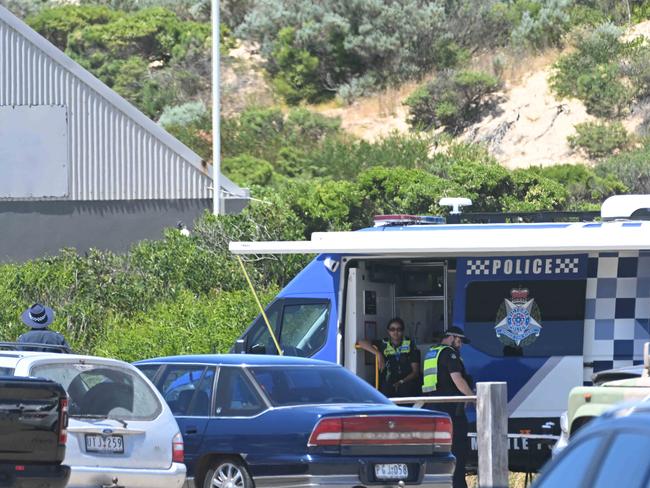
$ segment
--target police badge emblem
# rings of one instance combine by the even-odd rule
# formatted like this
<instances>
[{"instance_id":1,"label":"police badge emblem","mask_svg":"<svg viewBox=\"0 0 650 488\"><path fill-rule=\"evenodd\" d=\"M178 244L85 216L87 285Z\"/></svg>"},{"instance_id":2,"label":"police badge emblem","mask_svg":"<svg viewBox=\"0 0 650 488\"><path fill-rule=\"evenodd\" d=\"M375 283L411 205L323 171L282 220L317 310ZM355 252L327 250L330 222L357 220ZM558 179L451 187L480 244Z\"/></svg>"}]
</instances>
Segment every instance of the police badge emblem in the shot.
<instances>
[{"instance_id":1,"label":"police badge emblem","mask_svg":"<svg viewBox=\"0 0 650 488\"><path fill-rule=\"evenodd\" d=\"M504 298L504 303L500 306L497 312L495 330L497 336L502 343L507 346L522 347L532 344L539 336L542 328L541 323L541 315L539 307L533 299L528 299L529 289L512 289L510 300Z\"/></svg>"}]
</instances>

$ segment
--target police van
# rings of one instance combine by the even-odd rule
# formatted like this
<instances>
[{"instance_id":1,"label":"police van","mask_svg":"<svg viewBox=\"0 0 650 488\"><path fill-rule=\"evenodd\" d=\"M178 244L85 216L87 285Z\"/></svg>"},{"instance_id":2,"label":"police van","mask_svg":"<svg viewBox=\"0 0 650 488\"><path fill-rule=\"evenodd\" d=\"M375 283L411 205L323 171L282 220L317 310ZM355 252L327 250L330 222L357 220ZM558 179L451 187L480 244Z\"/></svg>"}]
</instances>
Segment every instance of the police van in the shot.
<instances>
[{"instance_id":1,"label":"police van","mask_svg":"<svg viewBox=\"0 0 650 488\"><path fill-rule=\"evenodd\" d=\"M269 333L263 315L258 316L238 341L236 349L250 353L276 354L279 346L284 353L337 362L373 384L375 375L373 356L353 347L359 339L384 338L388 319L399 315L406 323L406 335L415 340L424 355L436 335L453 325L463 328L472 343L462 348L463 361L475 381L507 381L511 470L534 471L544 463L560 433L559 417L566 408L568 393L574 386L588 384L593 372L643 362L643 344L650 339L650 220L650 195L614 196L604 202L598 219L556 222L550 215L547 222L507 223L466 223L456 207L450 216L460 223L442 223L439 218L379 216L374 227L359 231L314 233L310 241L278 242L232 242L229 249L236 254L268 254L309 253L317 256L283 289L265 311L278 343ZM467 412L473 422L474 412Z\"/></svg>"}]
</instances>

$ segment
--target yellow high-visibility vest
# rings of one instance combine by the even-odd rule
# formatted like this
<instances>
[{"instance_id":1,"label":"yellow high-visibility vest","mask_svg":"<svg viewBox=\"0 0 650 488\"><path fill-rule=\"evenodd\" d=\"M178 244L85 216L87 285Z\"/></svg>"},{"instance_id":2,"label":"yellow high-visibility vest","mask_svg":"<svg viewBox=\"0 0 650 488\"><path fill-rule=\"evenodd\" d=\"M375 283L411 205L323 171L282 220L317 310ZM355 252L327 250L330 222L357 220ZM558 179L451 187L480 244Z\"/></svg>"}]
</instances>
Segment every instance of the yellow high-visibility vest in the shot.
<instances>
[{"instance_id":1,"label":"yellow high-visibility vest","mask_svg":"<svg viewBox=\"0 0 650 488\"><path fill-rule=\"evenodd\" d=\"M438 362L441 352L446 348L456 351L452 347L445 345L437 345L431 347L425 356L423 376L423 382L422 389L423 393L430 393L436 391L438 380Z\"/></svg>"}]
</instances>

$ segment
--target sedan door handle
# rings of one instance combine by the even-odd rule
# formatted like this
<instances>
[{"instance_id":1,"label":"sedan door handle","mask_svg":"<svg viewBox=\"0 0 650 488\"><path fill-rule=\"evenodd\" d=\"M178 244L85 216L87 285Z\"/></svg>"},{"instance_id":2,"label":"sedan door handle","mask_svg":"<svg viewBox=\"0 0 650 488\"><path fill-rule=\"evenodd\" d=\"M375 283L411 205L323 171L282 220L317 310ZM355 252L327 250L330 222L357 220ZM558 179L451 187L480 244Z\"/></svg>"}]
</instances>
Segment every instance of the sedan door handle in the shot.
<instances>
[{"instance_id":1,"label":"sedan door handle","mask_svg":"<svg viewBox=\"0 0 650 488\"><path fill-rule=\"evenodd\" d=\"M185 431L185 433L186 435L197 434L198 430L197 428L193 426L189 426Z\"/></svg>"}]
</instances>

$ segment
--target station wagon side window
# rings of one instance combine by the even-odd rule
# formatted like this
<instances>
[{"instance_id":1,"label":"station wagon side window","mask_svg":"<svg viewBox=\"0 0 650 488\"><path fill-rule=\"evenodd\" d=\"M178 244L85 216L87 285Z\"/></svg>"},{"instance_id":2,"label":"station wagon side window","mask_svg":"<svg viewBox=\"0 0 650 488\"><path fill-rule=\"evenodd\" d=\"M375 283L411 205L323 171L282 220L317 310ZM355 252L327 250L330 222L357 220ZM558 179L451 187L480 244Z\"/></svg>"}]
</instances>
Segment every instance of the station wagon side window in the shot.
<instances>
[{"instance_id":1,"label":"station wagon side window","mask_svg":"<svg viewBox=\"0 0 650 488\"><path fill-rule=\"evenodd\" d=\"M160 368L160 365L137 365L136 367L153 383L155 383L155 378Z\"/></svg>"},{"instance_id":2,"label":"station wagon side window","mask_svg":"<svg viewBox=\"0 0 650 488\"><path fill-rule=\"evenodd\" d=\"M209 397L205 390L201 390L202 380L208 368L201 365L168 365L163 372L159 382L159 389L174 415L179 416L184 416L197 415L192 413L193 406L205 405L204 411L209 405ZM201 395L195 395L196 391L201 391Z\"/></svg>"},{"instance_id":3,"label":"station wagon side window","mask_svg":"<svg viewBox=\"0 0 650 488\"><path fill-rule=\"evenodd\" d=\"M213 392L215 377L215 367L207 367L202 377L199 385L190 404L189 411L189 415L194 416L208 416L210 415Z\"/></svg>"},{"instance_id":4,"label":"station wagon side window","mask_svg":"<svg viewBox=\"0 0 650 488\"><path fill-rule=\"evenodd\" d=\"M265 405L253 386L242 369L237 367L220 367L217 389L216 402L216 415L221 417L240 416L253 416L259 413L265 409Z\"/></svg>"},{"instance_id":5,"label":"station wagon side window","mask_svg":"<svg viewBox=\"0 0 650 488\"><path fill-rule=\"evenodd\" d=\"M162 405L149 384L145 382L140 373L129 368L119 365L95 364L89 362L75 363L58 362L37 364L30 370L30 375L43 377L60 383L66 390L69 398L69 415L76 418L93 417L119 418L123 420L150 420L159 415Z\"/></svg>"}]
</instances>

